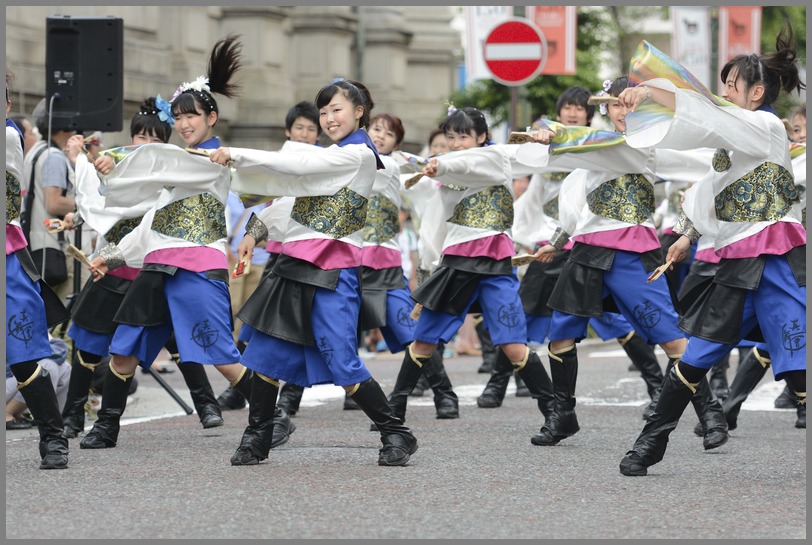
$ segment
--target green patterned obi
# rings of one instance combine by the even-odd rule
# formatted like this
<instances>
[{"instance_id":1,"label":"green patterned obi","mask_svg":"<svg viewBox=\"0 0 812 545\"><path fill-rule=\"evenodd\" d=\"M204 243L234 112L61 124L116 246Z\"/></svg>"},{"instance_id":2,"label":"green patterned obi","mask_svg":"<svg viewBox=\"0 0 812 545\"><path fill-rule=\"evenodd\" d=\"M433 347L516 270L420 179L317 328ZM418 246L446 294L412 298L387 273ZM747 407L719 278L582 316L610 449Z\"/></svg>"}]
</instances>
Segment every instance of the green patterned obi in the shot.
<instances>
[{"instance_id":1,"label":"green patterned obi","mask_svg":"<svg viewBox=\"0 0 812 545\"><path fill-rule=\"evenodd\" d=\"M227 236L224 204L207 192L182 199L171 203L156 212L152 225L152 230L165 235L202 245L210 244Z\"/></svg>"},{"instance_id":2,"label":"green patterned obi","mask_svg":"<svg viewBox=\"0 0 812 545\"><path fill-rule=\"evenodd\" d=\"M615 179L604 182L597 188L587 195L587 206L594 215L638 225L643 223L654 214L655 206L654 192L651 184L641 173L623 175Z\"/></svg>"},{"instance_id":3,"label":"green patterned obi","mask_svg":"<svg viewBox=\"0 0 812 545\"><path fill-rule=\"evenodd\" d=\"M385 197L378 194L370 198L366 218L366 224L364 228L364 241L375 244L380 244L390 240L396 236L400 232L399 213L399 209L394 203Z\"/></svg>"},{"instance_id":4,"label":"green patterned obi","mask_svg":"<svg viewBox=\"0 0 812 545\"><path fill-rule=\"evenodd\" d=\"M726 188L715 197L715 207L717 219L728 222L754 222L779 220L787 214L792 206L800 201L798 189L795 185L792 173L778 164L768 162L762 164Z\"/></svg>"},{"instance_id":5,"label":"green patterned obi","mask_svg":"<svg viewBox=\"0 0 812 545\"><path fill-rule=\"evenodd\" d=\"M367 210L369 202L367 198L347 188L343 188L331 196L296 197L291 214L291 219L308 228L336 239L346 237L363 228L366 223Z\"/></svg>"},{"instance_id":6,"label":"green patterned obi","mask_svg":"<svg viewBox=\"0 0 812 545\"><path fill-rule=\"evenodd\" d=\"M551 172L546 175L548 181L555 182L559 182L564 180L571 172Z\"/></svg>"},{"instance_id":7,"label":"green patterned obi","mask_svg":"<svg viewBox=\"0 0 812 545\"><path fill-rule=\"evenodd\" d=\"M449 222L463 226L481 229L485 229L502 232L511 228L514 216L513 197L504 185L489 187L462 199L455 207Z\"/></svg>"},{"instance_id":8,"label":"green patterned obi","mask_svg":"<svg viewBox=\"0 0 812 545\"><path fill-rule=\"evenodd\" d=\"M134 230L141 222L143 216L135 218L128 218L119 220L115 225L107 231L104 236L107 241L114 244L119 244L122 238Z\"/></svg>"},{"instance_id":9,"label":"green patterned obi","mask_svg":"<svg viewBox=\"0 0 812 545\"><path fill-rule=\"evenodd\" d=\"M552 199L543 205L543 211L546 216L559 220L559 196L557 196Z\"/></svg>"},{"instance_id":10,"label":"green patterned obi","mask_svg":"<svg viewBox=\"0 0 812 545\"><path fill-rule=\"evenodd\" d=\"M682 200L685 193L685 189L678 189L671 192L668 196L668 211L677 215L681 212L682 208Z\"/></svg>"},{"instance_id":11,"label":"green patterned obi","mask_svg":"<svg viewBox=\"0 0 812 545\"><path fill-rule=\"evenodd\" d=\"M6 174L6 221L7 223L21 216L21 189L19 180L7 171Z\"/></svg>"}]
</instances>

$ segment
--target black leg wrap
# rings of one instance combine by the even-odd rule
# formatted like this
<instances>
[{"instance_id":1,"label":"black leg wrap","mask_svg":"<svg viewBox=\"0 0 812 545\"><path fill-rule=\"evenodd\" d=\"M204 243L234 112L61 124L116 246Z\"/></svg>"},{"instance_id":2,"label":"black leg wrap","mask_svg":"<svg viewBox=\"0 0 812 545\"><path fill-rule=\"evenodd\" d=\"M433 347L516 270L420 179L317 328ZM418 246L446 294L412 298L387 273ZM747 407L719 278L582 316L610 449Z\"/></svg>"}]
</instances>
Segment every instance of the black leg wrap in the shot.
<instances>
[{"instance_id":1,"label":"black leg wrap","mask_svg":"<svg viewBox=\"0 0 812 545\"><path fill-rule=\"evenodd\" d=\"M230 386L235 392L239 394L248 402L251 398L252 386L252 379L253 371L246 368L245 371L239 379L235 383Z\"/></svg>"},{"instance_id":2,"label":"black leg wrap","mask_svg":"<svg viewBox=\"0 0 812 545\"><path fill-rule=\"evenodd\" d=\"M479 338L483 358L483 362L479 368L477 373L491 373L495 364L497 356L497 350L493 343L492 339L482 320L479 320L476 324L475 328Z\"/></svg>"},{"instance_id":3,"label":"black leg wrap","mask_svg":"<svg viewBox=\"0 0 812 545\"><path fill-rule=\"evenodd\" d=\"M62 413L63 421L63 436L67 438L74 438L84 430L85 412L84 408L88 398L95 367L99 362L88 362L86 357L77 350L74 354L71 366L71 372L66 400ZM85 366L79 359L85 360ZM100 357L96 356L100 361Z\"/></svg>"},{"instance_id":4,"label":"black leg wrap","mask_svg":"<svg viewBox=\"0 0 812 545\"><path fill-rule=\"evenodd\" d=\"M647 418L653 411L659 396L664 380L664 375L654 351L654 348L643 340L639 335L633 333L631 337L624 341L618 339L630 359L635 367L641 374L641 376L645 383L651 402L644 412L643 417Z\"/></svg>"},{"instance_id":5,"label":"black leg wrap","mask_svg":"<svg viewBox=\"0 0 812 545\"><path fill-rule=\"evenodd\" d=\"M176 362L183 376L188 388L195 408L201 423L205 429L221 426L224 424L220 407L215 396L206 372L203 365L195 363L186 363Z\"/></svg>"},{"instance_id":6,"label":"black leg wrap","mask_svg":"<svg viewBox=\"0 0 812 545\"><path fill-rule=\"evenodd\" d=\"M380 432L381 436L382 447L379 452L378 464L385 466L397 466L406 464L409 460L410 456L416 452L418 447L417 441L409 429L395 413L379 385L374 379L370 378L359 384L352 396L364 412L371 420ZM417 367L413 362L409 362L411 366Z\"/></svg>"},{"instance_id":7,"label":"black leg wrap","mask_svg":"<svg viewBox=\"0 0 812 545\"><path fill-rule=\"evenodd\" d=\"M513 367L508 358L500 348L496 348L496 355L491 376L482 393L477 400L478 407L485 408L495 408L500 407L504 399L507 387L513 372Z\"/></svg>"},{"instance_id":8,"label":"black leg wrap","mask_svg":"<svg viewBox=\"0 0 812 545\"><path fill-rule=\"evenodd\" d=\"M667 446L669 434L675 429L681 416L695 394L681 380L673 368L667 372L661 394L653 414L646 420L646 424L634 444L632 450L628 452L620 464L620 471L623 475L632 476L642 476L647 474L647 467L655 464L662 460Z\"/></svg>"},{"instance_id":9,"label":"black leg wrap","mask_svg":"<svg viewBox=\"0 0 812 545\"><path fill-rule=\"evenodd\" d=\"M63 428L63 422L55 392L47 370L42 368L37 376L25 386L21 387L20 391L33 417L39 432L39 449L41 458L40 469L62 469L68 466L68 439L62 436Z\"/></svg>"},{"instance_id":10,"label":"black leg wrap","mask_svg":"<svg viewBox=\"0 0 812 545\"><path fill-rule=\"evenodd\" d=\"M249 410L248 425L245 429L239 445L230 461L231 465L254 465L267 458L273 442L273 432L279 386L277 381L261 376L257 373L253 373L250 381L251 391L249 395ZM245 380L245 375L241 378Z\"/></svg>"},{"instance_id":11,"label":"black leg wrap","mask_svg":"<svg viewBox=\"0 0 812 545\"><path fill-rule=\"evenodd\" d=\"M703 377L697 387L697 391L691 400L698 415L703 433L703 445L706 450L716 448L725 444L729 439L727 422L719 399L715 397L710 388L707 378Z\"/></svg>"},{"instance_id":12,"label":"black leg wrap","mask_svg":"<svg viewBox=\"0 0 812 545\"><path fill-rule=\"evenodd\" d=\"M724 401L729 394L729 384L727 378L727 372L729 365L730 354L728 353L725 357L714 365L710 371L709 382L710 388L714 395L722 402Z\"/></svg>"},{"instance_id":13,"label":"black leg wrap","mask_svg":"<svg viewBox=\"0 0 812 545\"><path fill-rule=\"evenodd\" d=\"M534 351L529 351L528 359L524 367L516 372L516 376L522 377L532 397L536 399L540 412L545 416L545 425L548 419L555 413L555 398L553 384L538 355Z\"/></svg>"},{"instance_id":14,"label":"black leg wrap","mask_svg":"<svg viewBox=\"0 0 812 545\"><path fill-rule=\"evenodd\" d=\"M289 383L285 383L281 387L277 406L282 409L292 418L298 411L304 390L304 387Z\"/></svg>"},{"instance_id":15,"label":"black leg wrap","mask_svg":"<svg viewBox=\"0 0 812 545\"><path fill-rule=\"evenodd\" d=\"M554 396L554 410L538 433L531 438L531 444L542 446L551 446L556 444L561 440L577 433L580 429L574 409L576 404L575 391L578 368L577 348L574 344L569 350L555 355L548 349Z\"/></svg>"},{"instance_id":16,"label":"black leg wrap","mask_svg":"<svg viewBox=\"0 0 812 545\"><path fill-rule=\"evenodd\" d=\"M92 428L85 436L80 443L80 449L98 449L115 447L120 429L120 419L126 407L128 393L133 379L132 375L123 380L114 372L111 364L105 376L101 407L97 414L97 420Z\"/></svg>"},{"instance_id":17,"label":"black leg wrap","mask_svg":"<svg viewBox=\"0 0 812 545\"><path fill-rule=\"evenodd\" d=\"M724 401L722 406L728 425L728 430L734 430L737 426L737 420L742 404L763 378L766 373L769 366L768 360L762 360L764 364L759 361L754 351L750 350L744 358L739 364L736 374L730 385L728 397Z\"/></svg>"},{"instance_id":18,"label":"black leg wrap","mask_svg":"<svg viewBox=\"0 0 812 545\"><path fill-rule=\"evenodd\" d=\"M405 353L403 361L393 390L389 396L389 403L395 414L401 421L405 421L407 398L415 386L425 366L434 355L436 351L430 356L417 358L419 363L412 356L410 347L406 347ZM357 396L353 396L357 400Z\"/></svg>"},{"instance_id":19,"label":"black leg wrap","mask_svg":"<svg viewBox=\"0 0 812 545\"><path fill-rule=\"evenodd\" d=\"M424 373L420 376L426 376L429 382L430 387L434 393L434 402L436 410L436 417L439 419L454 419L459 418L459 404L457 395L453 390L452 385L445 369L440 353L435 349L428 361L424 362Z\"/></svg>"},{"instance_id":20,"label":"black leg wrap","mask_svg":"<svg viewBox=\"0 0 812 545\"><path fill-rule=\"evenodd\" d=\"M415 387L409 395L412 397L422 397L427 389L431 389L431 386L425 372L423 372L420 377Z\"/></svg>"}]
</instances>

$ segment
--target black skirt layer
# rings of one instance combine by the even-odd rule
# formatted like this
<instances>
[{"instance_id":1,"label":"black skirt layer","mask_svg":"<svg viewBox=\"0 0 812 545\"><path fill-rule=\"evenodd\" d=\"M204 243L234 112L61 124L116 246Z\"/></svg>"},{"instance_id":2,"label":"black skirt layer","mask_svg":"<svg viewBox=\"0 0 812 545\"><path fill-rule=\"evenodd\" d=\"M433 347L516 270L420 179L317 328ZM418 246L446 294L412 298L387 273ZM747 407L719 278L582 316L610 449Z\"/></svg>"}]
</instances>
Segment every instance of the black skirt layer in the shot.
<instances>
[{"instance_id":1,"label":"black skirt layer","mask_svg":"<svg viewBox=\"0 0 812 545\"><path fill-rule=\"evenodd\" d=\"M571 251L548 301L548 306L555 310L576 316L587 317L597 317L606 312L621 313L611 294L603 298L603 273L611 269L616 250L612 249L576 243ZM640 254L645 272L651 272L662 264L662 251L658 249ZM670 291L675 307L679 310L676 295L669 282Z\"/></svg>"},{"instance_id":2,"label":"black skirt layer","mask_svg":"<svg viewBox=\"0 0 812 545\"><path fill-rule=\"evenodd\" d=\"M117 325L114 320L117 312L121 305L129 288L133 284L130 280L119 278L110 275L106 275L95 283L91 277L87 282L77 298L71 310L72 319L74 323L89 331L102 334L109 335L114 333Z\"/></svg>"},{"instance_id":3,"label":"black skirt layer","mask_svg":"<svg viewBox=\"0 0 812 545\"><path fill-rule=\"evenodd\" d=\"M70 314L60 299L51 288L41 277L26 247L16 251L15 254L22 268L32 281L38 283L40 288L40 297L42 298L45 308L46 323L49 328L53 327L70 319Z\"/></svg>"},{"instance_id":4,"label":"black skirt layer","mask_svg":"<svg viewBox=\"0 0 812 545\"><path fill-rule=\"evenodd\" d=\"M237 314L238 318L253 328L267 335L305 346L315 346L310 315L315 292L318 287L335 291L341 270L324 270L308 262L282 254L276 259L270 274L264 276L255 290Z\"/></svg>"},{"instance_id":5,"label":"black skirt layer","mask_svg":"<svg viewBox=\"0 0 812 545\"><path fill-rule=\"evenodd\" d=\"M553 260L549 263L542 263L535 261L530 263L520 284L519 293L525 313L538 316L552 316L552 309L548 306L548 302L569 255L570 251L562 251L554 255Z\"/></svg>"},{"instance_id":6,"label":"black skirt layer","mask_svg":"<svg viewBox=\"0 0 812 545\"><path fill-rule=\"evenodd\" d=\"M743 309L747 292L758 288L764 268L764 257L744 259L722 259L714 278L697 297L678 326L689 334L709 341L727 344L737 344L742 340L741 325ZM785 256L799 286L805 286L805 246L792 249ZM764 342L763 334L758 326L751 331L744 334L744 339L756 342Z\"/></svg>"},{"instance_id":7,"label":"black skirt layer","mask_svg":"<svg viewBox=\"0 0 812 545\"><path fill-rule=\"evenodd\" d=\"M174 275L179 268L175 266L156 264L147 264L141 270L128 290L114 318L114 322L128 325L150 327L161 325L171 318L164 289L164 280L167 275ZM205 272L208 278L228 282L228 271L224 269L214 269Z\"/></svg>"},{"instance_id":8,"label":"black skirt layer","mask_svg":"<svg viewBox=\"0 0 812 545\"><path fill-rule=\"evenodd\" d=\"M359 328L363 331L386 326L386 311L387 291L407 288L401 267L396 267L378 270L367 267L362 267L362 291L361 306L359 318Z\"/></svg>"},{"instance_id":9,"label":"black skirt layer","mask_svg":"<svg viewBox=\"0 0 812 545\"><path fill-rule=\"evenodd\" d=\"M443 256L437 268L411 295L412 299L429 309L433 311L457 315L463 312L473 295L481 278L491 276L513 274L510 258L499 260L490 259L485 257L471 257ZM471 314L480 313L482 308L476 300L467 312Z\"/></svg>"}]
</instances>

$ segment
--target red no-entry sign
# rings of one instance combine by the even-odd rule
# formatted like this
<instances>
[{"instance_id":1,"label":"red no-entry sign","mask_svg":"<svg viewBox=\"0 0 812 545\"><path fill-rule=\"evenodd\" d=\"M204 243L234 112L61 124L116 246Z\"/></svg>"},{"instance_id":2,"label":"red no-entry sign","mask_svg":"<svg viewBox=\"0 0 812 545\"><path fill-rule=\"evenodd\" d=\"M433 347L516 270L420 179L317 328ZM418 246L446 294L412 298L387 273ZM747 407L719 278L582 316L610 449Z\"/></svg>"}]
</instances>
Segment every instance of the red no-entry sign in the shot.
<instances>
[{"instance_id":1,"label":"red no-entry sign","mask_svg":"<svg viewBox=\"0 0 812 545\"><path fill-rule=\"evenodd\" d=\"M494 80L509 86L518 86L528 82L537 76L541 71L546 61L548 52L546 40L541 30L534 24L525 19L516 18L505 21L493 28L483 44L483 56L486 65L491 72Z\"/></svg>"}]
</instances>

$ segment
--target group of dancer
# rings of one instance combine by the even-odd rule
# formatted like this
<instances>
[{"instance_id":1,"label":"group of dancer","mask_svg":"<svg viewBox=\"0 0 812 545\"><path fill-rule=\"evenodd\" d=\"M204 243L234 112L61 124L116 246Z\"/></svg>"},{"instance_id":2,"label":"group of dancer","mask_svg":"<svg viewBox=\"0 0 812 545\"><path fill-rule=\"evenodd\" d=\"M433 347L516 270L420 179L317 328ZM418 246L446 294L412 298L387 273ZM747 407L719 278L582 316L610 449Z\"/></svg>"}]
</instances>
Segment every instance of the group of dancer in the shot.
<instances>
[{"instance_id":1,"label":"group of dancer","mask_svg":"<svg viewBox=\"0 0 812 545\"><path fill-rule=\"evenodd\" d=\"M537 446L552 446L580 431L576 415L577 345L591 325L604 340L618 339L645 381L651 401L643 416L647 423L619 467L624 475L642 475L663 458L669 435L690 401L698 414L705 449L726 444L731 427L704 374L744 339L759 342L761 353L768 353L776 380L784 379L797 400L804 407L805 361L805 233L799 175L794 176L786 128L770 106L781 92L802 89L789 28L777 37L777 53L734 57L721 71L725 86L721 99L699 84L678 65L644 42L625 75L606 82L604 107L614 131L591 129L590 91L572 87L556 104L558 122L539 123L531 144L493 144L484 114L474 108L451 109L438 130L446 136L448 152L427 159L397 151L404 136L403 123L393 114L372 115L373 100L361 82L339 78L324 86L314 100L318 126L334 145L325 148L292 137L278 152L223 146L213 134L219 113L214 95L235 96L239 89L232 80L241 66L240 42L230 35L212 48L207 74L180 86L170 100L148 98L132 121L133 145L103 152L95 163L76 153L77 211L67 222L86 222L101 236L90 266L92 276L73 309L75 395L65 409L64 421L35 361L49 354L47 324L64 319L64 309L49 302L47 286L25 268L25 240L7 223L7 281L25 285L11 297L8 315L37 301L35 353L7 348L7 357L40 427L42 468L67 467L68 439L83 430L82 395L86 396L92 368L111 354L101 406L92 429L81 439L80 448L110 448L117 445L128 389L137 366L148 368L164 347L178 360L204 427L223 424L202 365L213 365L249 401L248 422L231 460L233 466L259 464L292 429L289 416L276 405L283 381L294 398L313 384L333 383L344 389L380 434L379 466L405 465L418 449L418 441L405 424L408 396L425 374L434 392L438 419L459 417L458 401L442 362L442 346L453 338L468 313L481 313L482 324L497 351L492 375L479 403L483 407L499 407L510 376L518 373L538 405L544 423L530 441ZM244 324L235 342L228 286L225 208L229 193L275 200L260 212L250 214L236 260L250 262L253 250L263 242L273 257L254 292L236 314ZM701 234L720 259L705 288L687 307L666 275L646 281L653 272L684 260ZM379 328L392 353L405 352L392 393L387 397L358 354L359 330ZM428 272L413 292L405 278L397 239L402 195L407 196L420 217L420 270ZM675 239L664 254L655 224L654 182L667 180L685 189ZM7 120L7 210L13 211L19 139ZM534 258L520 282L513 261L517 243L532 248ZM514 200L513 179L532 175L528 192ZM529 342L548 342L549 374ZM661 345L669 364L663 374L651 345ZM172 125L187 148L168 145ZM401 174L422 174L404 185ZM46 307L63 313L48 320Z\"/></svg>"}]
</instances>

